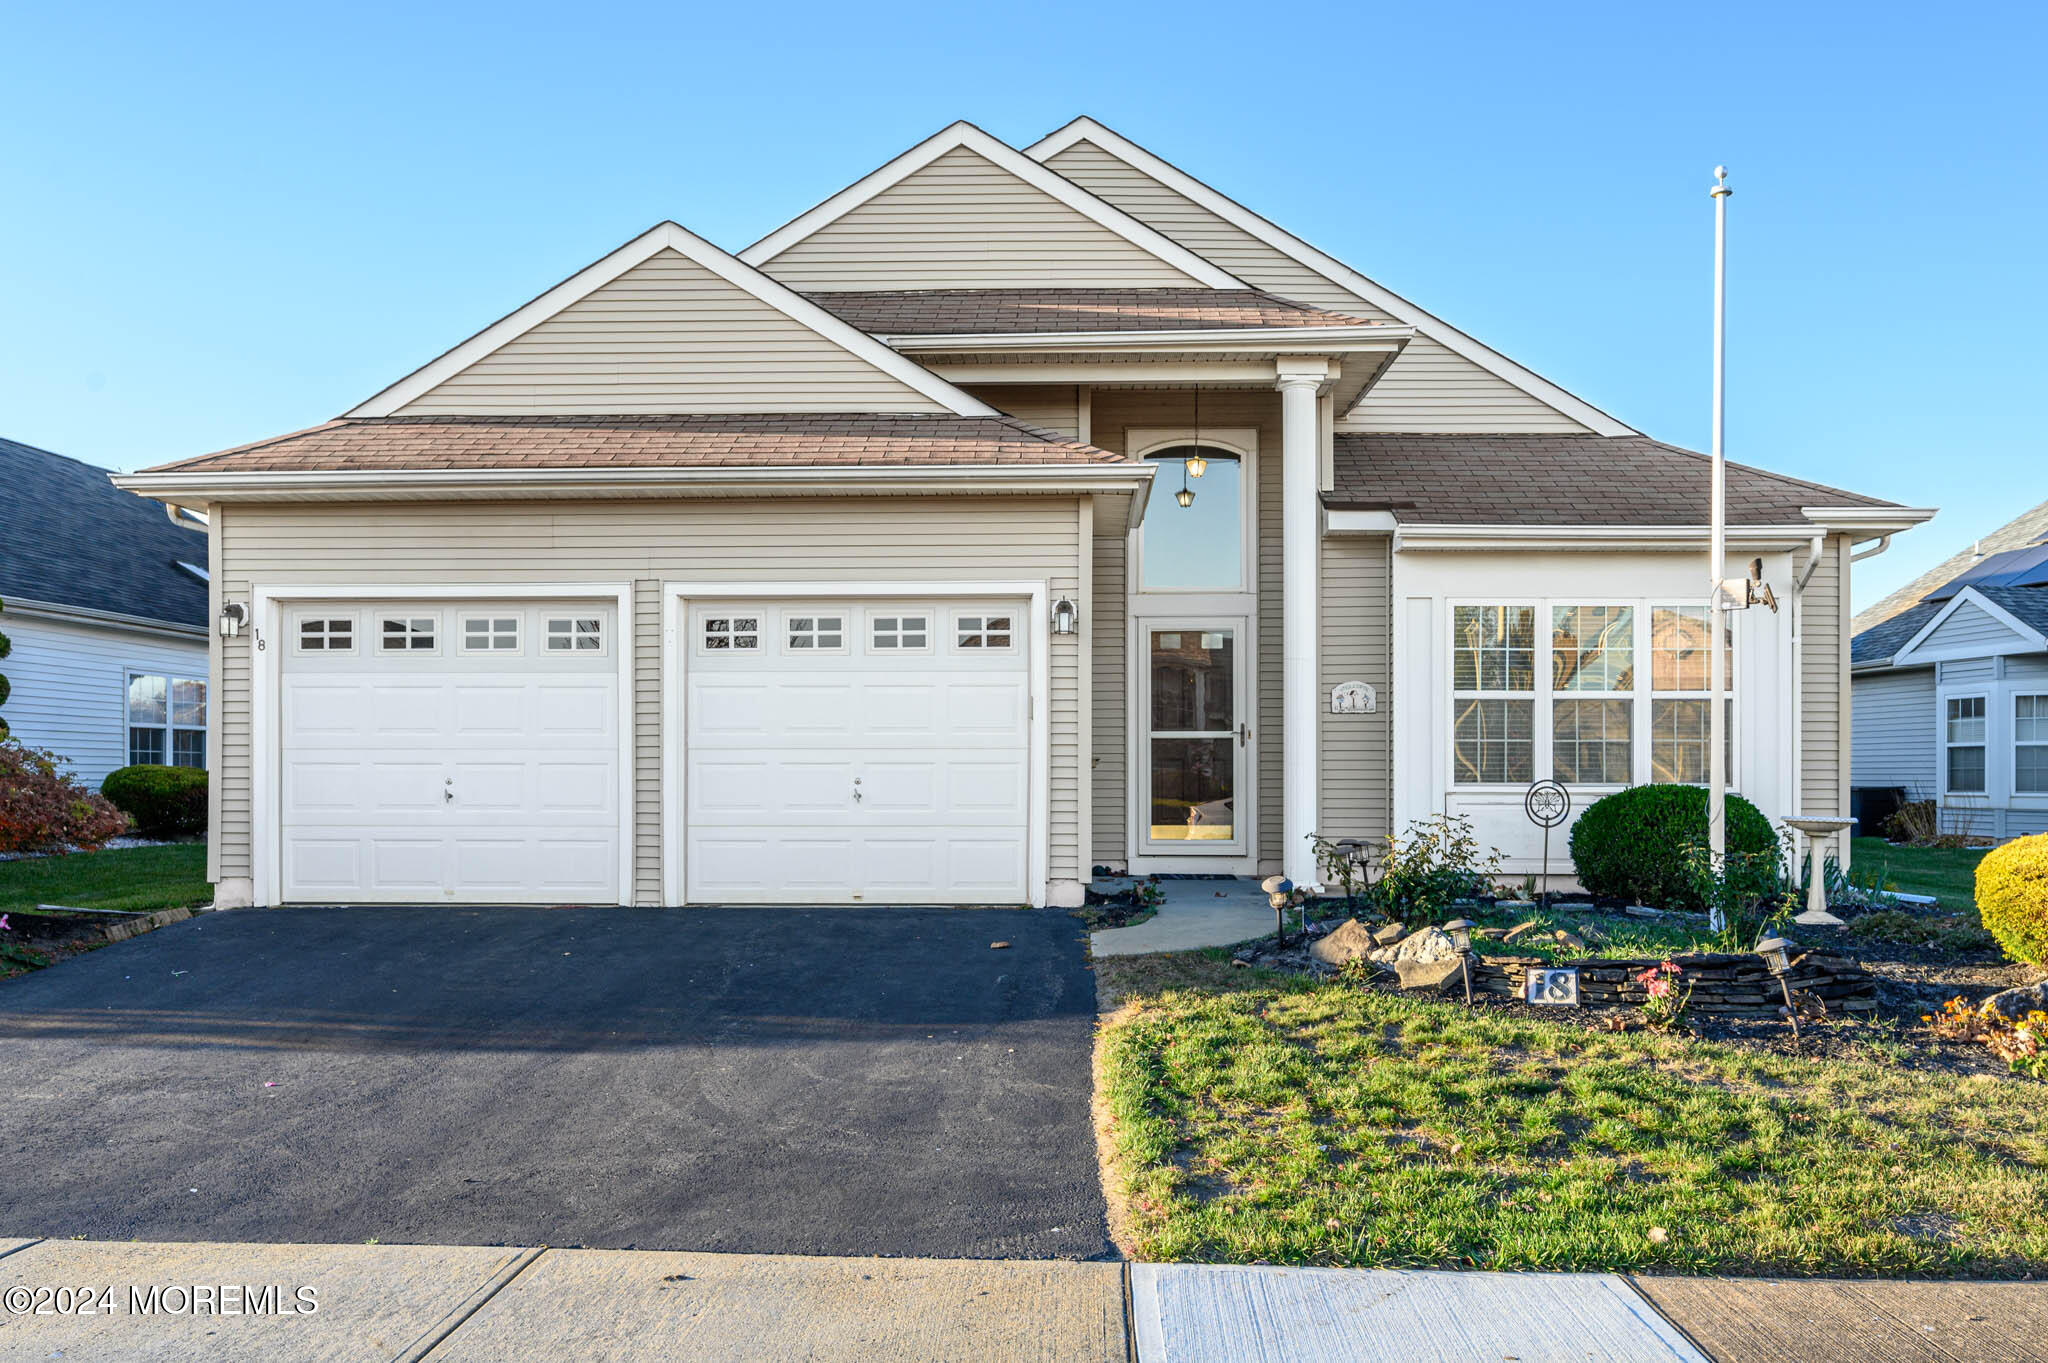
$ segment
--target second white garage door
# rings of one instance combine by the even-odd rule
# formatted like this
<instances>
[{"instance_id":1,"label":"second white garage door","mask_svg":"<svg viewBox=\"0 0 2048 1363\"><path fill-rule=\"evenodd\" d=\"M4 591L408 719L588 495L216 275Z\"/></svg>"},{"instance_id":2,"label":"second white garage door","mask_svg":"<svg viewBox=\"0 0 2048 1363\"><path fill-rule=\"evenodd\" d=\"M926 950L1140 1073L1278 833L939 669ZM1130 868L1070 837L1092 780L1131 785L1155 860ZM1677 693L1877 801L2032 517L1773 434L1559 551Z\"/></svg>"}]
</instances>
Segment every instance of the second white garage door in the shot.
<instances>
[{"instance_id":1,"label":"second white garage door","mask_svg":"<svg viewBox=\"0 0 2048 1363\"><path fill-rule=\"evenodd\" d=\"M1030 702L1028 644L1021 601L879 602L694 603L686 616L685 890L691 903L1020 903L1027 898Z\"/></svg>"}]
</instances>

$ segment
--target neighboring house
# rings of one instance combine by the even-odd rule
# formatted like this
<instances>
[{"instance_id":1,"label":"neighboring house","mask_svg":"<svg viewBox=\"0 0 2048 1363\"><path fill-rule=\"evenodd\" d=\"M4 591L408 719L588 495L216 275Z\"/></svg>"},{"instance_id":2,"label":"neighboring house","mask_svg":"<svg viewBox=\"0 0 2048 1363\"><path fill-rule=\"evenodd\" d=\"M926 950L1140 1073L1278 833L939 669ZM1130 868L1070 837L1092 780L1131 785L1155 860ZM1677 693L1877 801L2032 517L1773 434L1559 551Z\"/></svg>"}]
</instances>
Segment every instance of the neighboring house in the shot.
<instances>
[{"instance_id":1,"label":"neighboring house","mask_svg":"<svg viewBox=\"0 0 2048 1363\"><path fill-rule=\"evenodd\" d=\"M212 869L223 901L1078 902L1092 868L1316 877L1309 835L1376 837L1448 807L1531 872L1542 846L1521 805L1530 780L1558 775L1583 804L1631 782L1705 778L1705 458L1647 438L1086 118L1019 152L964 123L947 128L734 257L670 222L658 225L330 423L120 479L123 488L212 515L216 608L247 608L251 627L221 642L222 722ZM1837 812L1846 805L1850 551L1931 514L1739 465L1729 470L1733 554L1759 557L1788 610L1738 613L1733 630L1734 779L1768 813Z\"/></svg>"},{"instance_id":2,"label":"neighboring house","mask_svg":"<svg viewBox=\"0 0 2048 1363\"><path fill-rule=\"evenodd\" d=\"M0 438L0 484L8 494L8 531L0 540L0 631L12 639L12 653L0 666L13 688L0 713L21 743L58 753L83 781L96 788L109 771L138 761L205 767L209 710L207 535L205 524L183 518L175 525L162 507L116 491L108 471L21 443Z\"/></svg>"},{"instance_id":3,"label":"neighboring house","mask_svg":"<svg viewBox=\"0 0 2048 1363\"><path fill-rule=\"evenodd\" d=\"M1852 648L1854 732L1853 783L1868 809L1888 808L1898 797L1937 800L1942 830L2001 839L2048 831L2048 503L2043 503L1930 572L1860 617Z\"/></svg>"}]
</instances>

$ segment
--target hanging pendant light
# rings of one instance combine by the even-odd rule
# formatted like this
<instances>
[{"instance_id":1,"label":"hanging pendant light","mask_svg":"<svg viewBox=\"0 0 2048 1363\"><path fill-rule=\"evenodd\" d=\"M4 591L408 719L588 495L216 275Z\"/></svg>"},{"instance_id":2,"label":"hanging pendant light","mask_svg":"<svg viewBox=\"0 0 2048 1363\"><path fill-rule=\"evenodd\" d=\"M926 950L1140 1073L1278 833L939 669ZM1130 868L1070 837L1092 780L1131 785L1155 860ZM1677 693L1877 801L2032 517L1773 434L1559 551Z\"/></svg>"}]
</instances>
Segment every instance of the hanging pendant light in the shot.
<instances>
[{"instance_id":1,"label":"hanging pendant light","mask_svg":"<svg viewBox=\"0 0 2048 1363\"><path fill-rule=\"evenodd\" d=\"M1198 385L1194 391L1194 442L1191 455L1185 460L1185 470L1189 478L1200 478L1205 474L1207 463L1206 458L1201 454L1200 435L1200 391Z\"/></svg>"},{"instance_id":2,"label":"hanging pendant light","mask_svg":"<svg viewBox=\"0 0 2048 1363\"><path fill-rule=\"evenodd\" d=\"M1179 506L1183 508L1191 507L1195 495L1187 484L1187 471L1184 465L1184 472L1183 487L1174 495Z\"/></svg>"}]
</instances>

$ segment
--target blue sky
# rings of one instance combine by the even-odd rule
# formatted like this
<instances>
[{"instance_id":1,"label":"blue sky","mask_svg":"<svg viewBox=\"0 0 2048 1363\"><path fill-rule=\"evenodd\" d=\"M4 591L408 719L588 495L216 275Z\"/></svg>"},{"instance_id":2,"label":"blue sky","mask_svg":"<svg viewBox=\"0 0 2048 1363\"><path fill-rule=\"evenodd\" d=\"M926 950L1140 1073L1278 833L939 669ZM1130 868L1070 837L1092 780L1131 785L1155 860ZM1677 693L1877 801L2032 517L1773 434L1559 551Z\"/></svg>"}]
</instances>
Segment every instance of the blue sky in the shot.
<instances>
[{"instance_id":1,"label":"blue sky","mask_svg":"<svg viewBox=\"0 0 2048 1363\"><path fill-rule=\"evenodd\" d=\"M1433 311L1650 434L1705 448L1712 165L1732 166L1730 456L1944 512L1857 570L1859 606L2048 495L2042 428L2048 140L2037 62L2048 36L2041 5L1569 5L1309 6L1077 5L687 5L9 6L7 118L0 120L0 433L123 470L274 434L329 418L656 221L670 216L731 249L744 245L958 116L1019 144L1089 112Z\"/></svg>"}]
</instances>

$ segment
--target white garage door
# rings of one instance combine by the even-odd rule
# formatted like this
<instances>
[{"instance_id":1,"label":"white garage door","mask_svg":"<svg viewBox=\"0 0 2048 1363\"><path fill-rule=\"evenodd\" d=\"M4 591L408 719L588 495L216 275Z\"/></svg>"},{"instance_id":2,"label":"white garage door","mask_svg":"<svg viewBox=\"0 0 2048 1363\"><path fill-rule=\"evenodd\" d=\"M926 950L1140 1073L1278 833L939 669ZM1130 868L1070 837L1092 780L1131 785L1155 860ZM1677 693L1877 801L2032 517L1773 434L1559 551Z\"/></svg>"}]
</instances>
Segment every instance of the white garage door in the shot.
<instances>
[{"instance_id":1,"label":"white garage door","mask_svg":"<svg viewBox=\"0 0 2048 1363\"><path fill-rule=\"evenodd\" d=\"M282 893L287 902L618 903L621 835L616 613L611 603L450 602L298 604L286 613L280 718Z\"/></svg>"},{"instance_id":2,"label":"white garage door","mask_svg":"<svg viewBox=\"0 0 2048 1363\"><path fill-rule=\"evenodd\" d=\"M695 603L687 614L686 891L692 903L1019 903L1027 898L1030 702L1027 642L1022 602Z\"/></svg>"}]
</instances>

